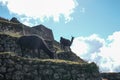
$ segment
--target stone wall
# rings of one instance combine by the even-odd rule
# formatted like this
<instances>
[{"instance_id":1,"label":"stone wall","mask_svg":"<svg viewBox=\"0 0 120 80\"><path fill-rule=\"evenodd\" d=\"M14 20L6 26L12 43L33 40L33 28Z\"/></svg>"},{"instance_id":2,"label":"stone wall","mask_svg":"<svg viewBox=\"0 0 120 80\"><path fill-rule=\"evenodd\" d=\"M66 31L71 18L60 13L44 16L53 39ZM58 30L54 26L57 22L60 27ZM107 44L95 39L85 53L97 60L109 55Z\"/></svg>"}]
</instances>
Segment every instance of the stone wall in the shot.
<instances>
[{"instance_id":1,"label":"stone wall","mask_svg":"<svg viewBox=\"0 0 120 80\"><path fill-rule=\"evenodd\" d=\"M75 62L65 61L61 60L39 59L24 58L13 55L15 54L9 53L0 53L0 80L101 80L100 77L100 75L97 67L94 63L88 64L81 63Z\"/></svg>"},{"instance_id":2,"label":"stone wall","mask_svg":"<svg viewBox=\"0 0 120 80\"><path fill-rule=\"evenodd\" d=\"M112 73L101 73L101 76L103 80L120 80L120 73L115 72L117 73L112 72L114 73L110 72Z\"/></svg>"},{"instance_id":3,"label":"stone wall","mask_svg":"<svg viewBox=\"0 0 120 80\"><path fill-rule=\"evenodd\" d=\"M4 34L0 34L0 52L16 52L16 54L19 50L18 47L16 43L17 38L16 37L12 37L8 35Z\"/></svg>"}]
</instances>

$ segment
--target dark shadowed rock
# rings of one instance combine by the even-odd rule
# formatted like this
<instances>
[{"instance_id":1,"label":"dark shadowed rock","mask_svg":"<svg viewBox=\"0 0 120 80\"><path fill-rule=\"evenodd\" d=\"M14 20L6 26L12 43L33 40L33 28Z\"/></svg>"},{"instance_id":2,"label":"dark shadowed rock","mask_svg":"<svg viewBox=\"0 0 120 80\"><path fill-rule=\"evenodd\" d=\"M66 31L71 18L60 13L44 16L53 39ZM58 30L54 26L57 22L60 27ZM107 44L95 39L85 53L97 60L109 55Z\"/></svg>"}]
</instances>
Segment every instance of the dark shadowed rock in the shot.
<instances>
[{"instance_id":1,"label":"dark shadowed rock","mask_svg":"<svg viewBox=\"0 0 120 80\"><path fill-rule=\"evenodd\" d=\"M20 21L17 21L19 20L15 17L14 17L10 20L11 22L20 23Z\"/></svg>"},{"instance_id":2,"label":"dark shadowed rock","mask_svg":"<svg viewBox=\"0 0 120 80\"><path fill-rule=\"evenodd\" d=\"M38 25L31 28L38 30L41 34L44 39L47 40L53 41L54 39L52 30L48 28L43 25Z\"/></svg>"},{"instance_id":3,"label":"dark shadowed rock","mask_svg":"<svg viewBox=\"0 0 120 80\"><path fill-rule=\"evenodd\" d=\"M58 59L69 60L70 61L83 62L83 63L86 62L75 54L76 53L70 52L61 52L56 55L58 55Z\"/></svg>"}]
</instances>

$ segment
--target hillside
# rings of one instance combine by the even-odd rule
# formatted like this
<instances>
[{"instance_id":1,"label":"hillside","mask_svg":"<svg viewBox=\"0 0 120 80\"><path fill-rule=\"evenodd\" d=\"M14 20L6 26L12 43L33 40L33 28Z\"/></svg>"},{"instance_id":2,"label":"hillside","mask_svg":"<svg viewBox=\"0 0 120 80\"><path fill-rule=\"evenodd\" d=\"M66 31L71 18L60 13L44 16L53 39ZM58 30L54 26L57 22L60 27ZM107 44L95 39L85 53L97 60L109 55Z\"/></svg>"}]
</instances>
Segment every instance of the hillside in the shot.
<instances>
[{"instance_id":1,"label":"hillside","mask_svg":"<svg viewBox=\"0 0 120 80\"><path fill-rule=\"evenodd\" d=\"M80 58L75 53L62 50L60 47L60 43L54 40L54 37L51 29L49 29L46 27L42 25L40 25L32 27L27 26L18 21L17 18L12 18L11 20L7 20L3 18L0 18L0 80L101 80L100 76L99 69L95 63L88 63ZM47 44L49 48L52 52L56 52L54 57L57 59L50 59L48 55L43 51L40 53L40 57L38 57L38 55L32 52L28 49L26 49L23 51L22 52L20 46L16 44L16 42L19 38L20 36L27 35L34 35L32 34L40 36L44 39ZM23 57L22 55L21 57L22 53L26 54Z\"/></svg>"}]
</instances>

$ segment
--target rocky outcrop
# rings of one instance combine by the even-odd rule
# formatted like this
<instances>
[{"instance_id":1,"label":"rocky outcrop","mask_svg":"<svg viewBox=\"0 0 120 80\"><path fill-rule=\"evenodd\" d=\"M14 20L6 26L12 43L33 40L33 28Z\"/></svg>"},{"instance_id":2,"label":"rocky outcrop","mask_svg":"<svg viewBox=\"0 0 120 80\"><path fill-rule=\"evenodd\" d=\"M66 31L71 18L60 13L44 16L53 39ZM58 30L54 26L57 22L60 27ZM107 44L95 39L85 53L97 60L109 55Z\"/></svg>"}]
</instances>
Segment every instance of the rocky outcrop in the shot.
<instances>
[{"instance_id":1,"label":"rocky outcrop","mask_svg":"<svg viewBox=\"0 0 120 80\"><path fill-rule=\"evenodd\" d=\"M43 25L38 25L31 28L38 30L39 32L40 30L41 35L44 35L42 37L46 40L53 41L54 39L52 30L47 28Z\"/></svg>"},{"instance_id":2,"label":"rocky outcrop","mask_svg":"<svg viewBox=\"0 0 120 80\"><path fill-rule=\"evenodd\" d=\"M9 53L0 53L0 80L101 80L100 77L100 75L98 71L98 67L94 63L88 64L81 63L68 61L61 60L39 59L24 58L13 55L15 54Z\"/></svg>"},{"instance_id":3,"label":"rocky outcrop","mask_svg":"<svg viewBox=\"0 0 120 80\"><path fill-rule=\"evenodd\" d=\"M0 32L1 32L5 31L3 32L10 31L15 33L19 33L21 35L29 35L34 34L38 35L42 37L46 40L53 41L54 39L53 35L52 30L51 30L47 28L43 25L40 25L32 27L27 26L21 23L19 23L21 22L16 19L18 18L13 17L10 21L6 19L2 18L0 18Z\"/></svg>"}]
</instances>

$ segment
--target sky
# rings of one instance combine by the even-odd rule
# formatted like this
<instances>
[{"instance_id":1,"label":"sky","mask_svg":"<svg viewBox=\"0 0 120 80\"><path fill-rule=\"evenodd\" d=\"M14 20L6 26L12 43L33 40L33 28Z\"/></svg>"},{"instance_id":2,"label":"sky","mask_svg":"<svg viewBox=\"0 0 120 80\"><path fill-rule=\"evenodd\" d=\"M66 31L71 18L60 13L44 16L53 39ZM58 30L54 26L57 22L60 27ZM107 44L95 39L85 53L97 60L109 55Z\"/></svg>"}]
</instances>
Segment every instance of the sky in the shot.
<instances>
[{"instance_id":1,"label":"sky","mask_svg":"<svg viewBox=\"0 0 120 80\"><path fill-rule=\"evenodd\" d=\"M61 36L62 36L68 39L71 39L71 36L74 36L75 38L71 47L72 51L74 52L83 59L89 62L95 62L99 67L101 72L120 72L120 63L119 59L120 49L120 22L120 0L28 0L30 1L24 0L0 0L0 16L6 18L6 19L10 19L15 16L18 20L27 25L31 27L37 25L42 24L51 29L52 29L54 36L55 40L59 41Z\"/></svg>"}]
</instances>

